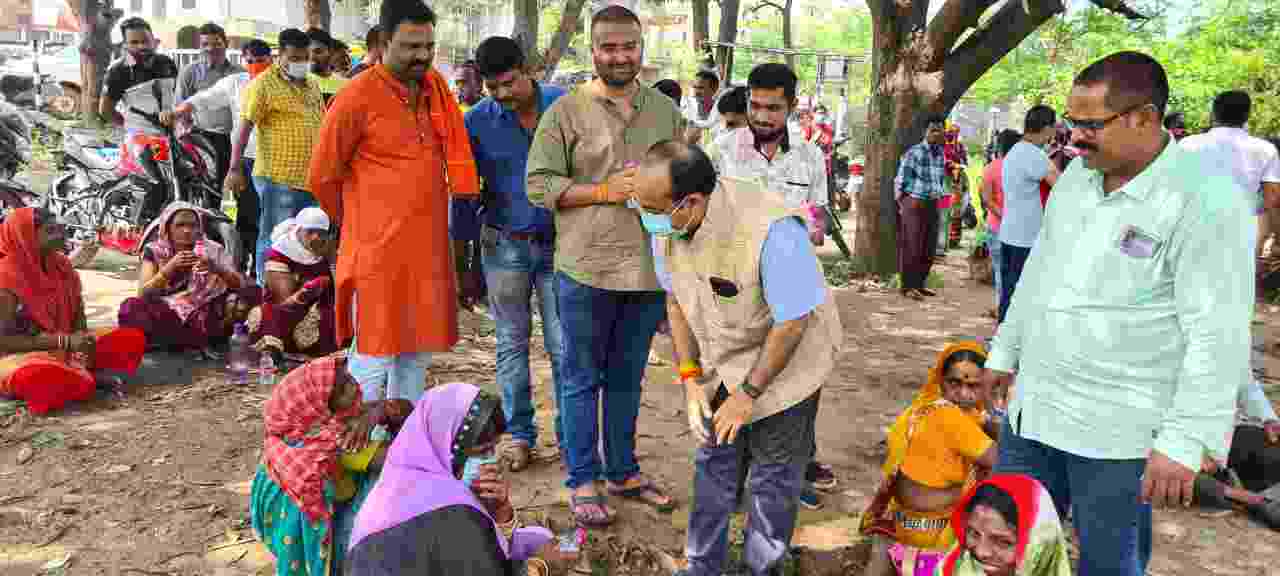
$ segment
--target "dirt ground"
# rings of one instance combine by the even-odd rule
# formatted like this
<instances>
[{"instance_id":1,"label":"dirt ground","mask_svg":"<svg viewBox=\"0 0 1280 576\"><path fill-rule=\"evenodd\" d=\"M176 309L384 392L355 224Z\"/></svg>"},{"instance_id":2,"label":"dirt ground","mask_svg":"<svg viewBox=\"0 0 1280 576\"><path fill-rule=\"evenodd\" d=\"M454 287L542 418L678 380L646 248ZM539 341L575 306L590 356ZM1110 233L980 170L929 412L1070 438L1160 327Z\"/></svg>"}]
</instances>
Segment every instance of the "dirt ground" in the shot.
<instances>
[{"instance_id":1,"label":"dirt ground","mask_svg":"<svg viewBox=\"0 0 1280 576\"><path fill-rule=\"evenodd\" d=\"M124 398L102 398L47 417L27 418L0 412L0 574L173 575L273 574L271 556L254 541L248 518L248 487L260 457L262 430L261 407L270 390L230 385L215 365L186 365L180 358L150 357ZM951 339L989 335L991 322L983 313L994 304L991 288L971 282L960 250L941 267L943 297L921 304L903 300L891 291L860 283L836 291L846 334L836 373L824 390L818 429L820 458L836 469L841 485L820 511L803 511L795 544L836 554L809 554L802 574L857 573L856 518L877 482L885 429L918 388L937 352ZM593 533L592 549L623 567L607 570L596 564L595 574L659 574L681 556L691 483L693 442L686 429L682 395L669 365L650 365L644 393L638 447L641 467L679 497L682 507L669 517L617 501L622 517L616 528ZM1154 575L1280 575L1280 539L1237 513L1160 512L1156 513ZM513 478L516 505L524 522L563 521L568 517L559 463L555 457L549 365L538 341L534 357L542 461ZM492 322L479 315L464 316L463 340L453 353L438 356L430 376L437 382L466 381L493 387L494 341ZM134 270L123 261L100 258L97 269L83 273L93 323L111 323L117 303L131 291ZM1280 310L1260 304L1258 316L1273 340L1280 328ZM654 340L659 356L670 358L669 339ZM1280 358L1267 357L1271 373L1280 375Z\"/></svg>"}]
</instances>

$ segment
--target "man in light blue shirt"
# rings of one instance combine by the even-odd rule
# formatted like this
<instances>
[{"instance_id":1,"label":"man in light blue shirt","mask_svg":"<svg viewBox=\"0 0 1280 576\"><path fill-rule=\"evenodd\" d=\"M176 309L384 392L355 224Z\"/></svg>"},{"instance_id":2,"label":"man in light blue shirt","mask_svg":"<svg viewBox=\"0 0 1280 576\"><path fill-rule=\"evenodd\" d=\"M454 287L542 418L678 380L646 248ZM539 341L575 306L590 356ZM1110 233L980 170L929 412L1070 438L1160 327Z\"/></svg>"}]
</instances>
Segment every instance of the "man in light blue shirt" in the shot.
<instances>
[{"instance_id":1,"label":"man in light blue shirt","mask_svg":"<svg viewBox=\"0 0 1280 576\"><path fill-rule=\"evenodd\" d=\"M1002 277L998 322L1004 321L1012 295L1021 276L1022 271L1042 224L1043 207L1040 200L1041 181L1053 187L1058 177L1058 170L1043 150L1056 134L1056 113L1048 106L1036 105L1026 113L1024 121L1024 134L1021 141L1014 145L1004 157L1002 163L1003 214L999 233Z\"/></svg>"},{"instance_id":2,"label":"man in light blue shirt","mask_svg":"<svg viewBox=\"0 0 1280 576\"><path fill-rule=\"evenodd\" d=\"M1164 68L1149 55L1120 51L1090 65L1076 77L1064 119L1081 154L1059 180L1007 316L994 339L987 365L994 385L1007 385L1014 370L1018 374L1000 444L998 472L1030 474L1047 487L1061 516L1069 512L1080 537L1079 575L1086 576L1141 576L1150 557L1151 506L1191 506L1195 479L1205 453L1224 454L1232 430L1236 391L1249 380L1249 325L1254 303L1254 265L1249 205L1225 170L1178 146L1160 125L1170 90Z\"/></svg>"}]
</instances>

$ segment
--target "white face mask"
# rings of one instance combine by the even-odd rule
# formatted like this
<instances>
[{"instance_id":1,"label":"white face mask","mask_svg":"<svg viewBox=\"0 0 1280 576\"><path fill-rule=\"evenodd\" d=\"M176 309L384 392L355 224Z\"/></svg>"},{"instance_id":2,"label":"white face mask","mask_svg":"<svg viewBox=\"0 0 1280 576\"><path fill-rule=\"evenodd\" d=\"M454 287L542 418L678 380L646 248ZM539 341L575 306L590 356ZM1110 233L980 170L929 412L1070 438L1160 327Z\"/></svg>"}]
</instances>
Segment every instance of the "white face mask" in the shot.
<instances>
[{"instance_id":1,"label":"white face mask","mask_svg":"<svg viewBox=\"0 0 1280 576\"><path fill-rule=\"evenodd\" d=\"M286 68L286 74L296 80L301 80L306 78L311 66L309 61L303 61L301 62L288 62Z\"/></svg>"}]
</instances>

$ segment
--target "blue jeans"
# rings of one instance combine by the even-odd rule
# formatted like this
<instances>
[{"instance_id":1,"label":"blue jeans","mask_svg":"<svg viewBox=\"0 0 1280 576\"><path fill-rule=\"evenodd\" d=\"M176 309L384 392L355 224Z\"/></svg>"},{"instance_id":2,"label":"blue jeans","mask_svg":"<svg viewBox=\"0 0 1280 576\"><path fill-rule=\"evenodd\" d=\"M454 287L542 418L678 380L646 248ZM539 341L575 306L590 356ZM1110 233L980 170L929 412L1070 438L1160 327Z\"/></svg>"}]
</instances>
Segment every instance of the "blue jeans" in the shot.
<instances>
[{"instance_id":1,"label":"blue jeans","mask_svg":"<svg viewBox=\"0 0 1280 576\"><path fill-rule=\"evenodd\" d=\"M559 383L563 353L560 322L557 310L556 285L553 264L553 244L512 238L506 233L487 227L481 233L482 258L490 306L496 325L496 380L502 391L504 413L507 419L507 429L515 439L536 447L537 431L532 395L529 361L529 344L532 326L531 297L536 289L543 325L544 346L550 357L553 383ZM559 446L563 441L562 425L557 405L556 435ZM558 389L559 384L553 384L553 390Z\"/></svg>"},{"instance_id":2,"label":"blue jeans","mask_svg":"<svg viewBox=\"0 0 1280 576\"><path fill-rule=\"evenodd\" d=\"M425 390L426 376L432 357L429 352L406 353L391 355L371 355L360 353L357 349L359 328L356 303L358 299L358 293L353 295L351 317L357 338L353 338L349 352L347 370L361 388L363 402L368 402L391 399L404 399L416 404Z\"/></svg>"},{"instance_id":3,"label":"blue jeans","mask_svg":"<svg viewBox=\"0 0 1280 576\"><path fill-rule=\"evenodd\" d=\"M1022 274L1023 269L1031 251L1030 247L1022 247L1009 244L1004 244L1000 247L1002 263L1002 273L998 319L998 323L1003 323L1010 305L1014 292Z\"/></svg>"},{"instance_id":4,"label":"blue jeans","mask_svg":"<svg viewBox=\"0 0 1280 576\"><path fill-rule=\"evenodd\" d=\"M271 236L275 226L287 219L293 217L304 208L317 205L316 201L310 193L273 182L269 178L253 176L253 183L259 196L259 205L260 211L257 248L255 254L255 269L259 283L265 287L264 272L264 256L272 243Z\"/></svg>"},{"instance_id":5,"label":"blue jeans","mask_svg":"<svg viewBox=\"0 0 1280 576\"><path fill-rule=\"evenodd\" d=\"M1010 413L1005 421L999 443L999 461L995 469L996 473L1019 473L1034 477L1049 491L1061 520L1065 520L1070 510L1073 525L1079 532L1080 557L1077 574L1081 576L1143 576L1152 552L1151 536L1152 514L1150 505L1140 503L1141 480L1146 464L1145 459L1111 460L1085 458L1016 435L1013 427L1021 415Z\"/></svg>"},{"instance_id":6,"label":"blue jeans","mask_svg":"<svg viewBox=\"0 0 1280 576\"><path fill-rule=\"evenodd\" d=\"M811 460L819 398L817 392L800 403L744 427L731 445L704 444L696 450L693 500L686 545L690 576L720 576L727 552L730 518L737 509L739 484L745 479L748 483L748 519L743 557L752 575L766 574L782 560L789 548L795 526L799 499L804 485L805 469Z\"/></svg>"},{"instance_id":7,"label":"blue jeans","mask_svg":"<svg viewBox=\"0 0 1280 576\"><path fill-rule=\"evenodd\" d=\"M620 483L640 472L634 456L636 425L641 399L641 384L653 335L665 313L664 293L658 292L632 292L604 290L579 283L561 272L556 272L558 311L564 337L562 375L557 381L557 399L563 431L562 451L568 472L567 487L574 488L595 481L601 476L601 461L598 451L598 405L603 394L604 448L604 475L611 482Z\"/></svg>"},{"instance_id":8,"label":"blue jeans","mask_svg":"<svg viewBox=\"0 0 1280 576\"><path fill-rule=\"evenodd\" d=\"M989 235L987 241L988 248L993 271L994 286L996 303L998 308L1002 295L1002 282L1003 278L1004 264L1001 256L1002 252L1001 248L1002 244L998 238L998 231L989 229Z\"/></svg>"}]
</instances>

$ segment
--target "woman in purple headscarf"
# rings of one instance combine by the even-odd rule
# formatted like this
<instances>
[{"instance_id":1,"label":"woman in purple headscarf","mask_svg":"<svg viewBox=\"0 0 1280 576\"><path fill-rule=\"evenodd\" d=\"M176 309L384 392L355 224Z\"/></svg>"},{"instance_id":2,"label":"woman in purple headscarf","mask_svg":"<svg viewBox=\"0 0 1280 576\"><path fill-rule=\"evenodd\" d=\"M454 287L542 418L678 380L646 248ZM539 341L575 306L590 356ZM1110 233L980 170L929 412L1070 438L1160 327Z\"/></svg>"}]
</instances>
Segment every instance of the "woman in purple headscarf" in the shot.
<instances>
[{"instance_id":1,"label":"woman in purple headscarf","mask_svg":"<svg viewBox=\"0 0 1280 576\"><path fill-rule=\"evenodd\" d=\"M347 573L351 576L445 575L452 576L520 574L547 574L548 563L574 560L561 553L551 533L543 528L516 528L518 521L509 498L510 488L493 459L494 449L506 426L499 398L468 384L454 383L427 390L390 447L381 476L359 511L350 541Z\"/></svg>"}]
</instances>

